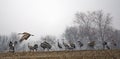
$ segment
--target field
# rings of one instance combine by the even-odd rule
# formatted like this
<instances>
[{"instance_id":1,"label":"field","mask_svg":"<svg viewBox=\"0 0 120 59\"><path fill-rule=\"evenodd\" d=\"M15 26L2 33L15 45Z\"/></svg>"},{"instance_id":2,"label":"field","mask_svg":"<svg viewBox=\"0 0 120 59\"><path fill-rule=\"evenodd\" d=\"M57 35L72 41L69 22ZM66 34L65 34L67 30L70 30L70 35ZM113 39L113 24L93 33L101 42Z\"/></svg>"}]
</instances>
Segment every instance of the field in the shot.
<instances>
[{"instance_id":1,"label":"field","mask_svg":"<svg viewBox=\"0 0 120 59\"><path fill-rule=\"evenodd\" d=\"M5 53L0 53L0 59L120 59L120 50L80 50L78 51L52 51L46 52L40 51L42 52L38 51L40 52L21 52L9 53L11 52Z\"/></svg>"}]
</instances>

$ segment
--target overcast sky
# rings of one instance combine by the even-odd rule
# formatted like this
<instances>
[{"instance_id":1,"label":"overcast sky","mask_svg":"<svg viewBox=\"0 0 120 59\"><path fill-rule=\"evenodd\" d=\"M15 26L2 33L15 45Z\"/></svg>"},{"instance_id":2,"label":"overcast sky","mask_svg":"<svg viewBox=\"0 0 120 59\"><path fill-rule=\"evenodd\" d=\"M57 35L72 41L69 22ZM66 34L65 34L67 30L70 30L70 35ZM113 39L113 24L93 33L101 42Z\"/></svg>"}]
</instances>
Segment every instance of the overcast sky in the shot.
<instances>
[{"instance_id":1,"label":"overcast sky","mask_svg":"<svg viewBox=\"0 0 120 59\"><path fill-rule=\"evenodd\" d=\"M120 0L0 0L0 34L7 34L13 32L18 32L16 33L23 32L29 32L37 36L38 37L49 34L52 35L58 36L63 33L66 27L72 24L72 19L73 21L75 16L74 16L77 11L82 12L98 10L102 10L107 13L112 13L110 14L114 17L112 23L113 21L113 26L118 29L120 29Z\"/></svg>"}]
</instances>

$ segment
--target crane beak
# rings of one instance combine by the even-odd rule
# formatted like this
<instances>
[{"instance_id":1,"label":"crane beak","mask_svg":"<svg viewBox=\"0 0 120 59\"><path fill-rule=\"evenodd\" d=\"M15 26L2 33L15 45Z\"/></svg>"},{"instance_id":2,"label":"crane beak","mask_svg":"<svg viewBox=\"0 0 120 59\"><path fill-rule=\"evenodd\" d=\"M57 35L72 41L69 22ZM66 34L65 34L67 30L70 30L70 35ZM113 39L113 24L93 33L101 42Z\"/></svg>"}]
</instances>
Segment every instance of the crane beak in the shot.
<instances>
[{"instance_id":1,"label":"crane beak","mask_svg":"<svg viewBox=\"0 0 120 59\"><path fill-rule=\"evenodd\" d=\"M33 35L32 35L30 36L35 36Z\"/></svg>"},{"instance_id":2,"label":"crane beak","mask_svg":"<svg viewBox=\"0 0 120 59\"><path fill-rule=\"evenodd\" d=\"M18 35L21 35L23 33L18 33Z\"/></svg>"}]
</instances>

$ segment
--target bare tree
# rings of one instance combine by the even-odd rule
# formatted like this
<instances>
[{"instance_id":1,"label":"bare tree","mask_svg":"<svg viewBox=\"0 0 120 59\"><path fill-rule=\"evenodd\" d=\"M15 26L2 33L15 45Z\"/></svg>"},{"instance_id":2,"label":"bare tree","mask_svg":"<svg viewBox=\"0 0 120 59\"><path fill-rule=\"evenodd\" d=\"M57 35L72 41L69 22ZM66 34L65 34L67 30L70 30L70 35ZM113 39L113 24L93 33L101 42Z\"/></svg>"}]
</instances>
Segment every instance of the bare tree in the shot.
<instances>
[{"instance_id":1,"label":"bare tree","mask_svg":"<svg viewBox=\"0 0 120 59\"><path fill-rule=\"evenodd\" d=\"M65 31L64 36L66 40L71 41L77 41L79 39L79 35L78 28L76 27L68 27Z\"/></svg>"},{"instance_id":2,"label":"bare tree","mask_svg":"<svg viewBox=\"0 0 120 59\"><path fill-rule=\"evenodd\" d=\"M103 11L96 11L92 13L94 14L93 17L94 15L94 20L96 27L98 30L99 35L99 39L103 41L101 42L104 43L105 40L105 37L109 37L104 35L108 33L107 31L109 30L112 18L110 15L111 14L104 14ZM105 48L104 44L103 45L103 49L105 49Z\"/></svg>"},{"instance_id":3,"label":"bare tree","mask_svg":"<svg viewBox=\"0 0 120 59\"><path fill-rule=\"evenodd\" d=\"M78 23L79 29L80 27L79 33L82 33L80 35L87 37L90 41L92 40L91 37L91 29L93 26L93 21L94 21L93 17L93 13L91 12L84 13L80 12L77 12L75 15L76 19L74 21L77 25Z\"/></svg>"},{"instance_id":4,"label":"bare tree","mask_svg":"<svg viewBox=\"0 0 120 59\"><path fill-rule=\"evenodd\" d=\"M111 25L112 16L111 18L110 14L108 14L102 13L104 12L100 10L100 11L87 12L87 13L78 12L75 14L76 18L74 21L76 25L77 24L79 27L79 29L78 33L79 31L78 37L79 35L82 39L86 37L90 42L93 41L100 40L102 42L103 48L104 50L105 46L103 43L108 40L109 42L110 38L111 37L114 35L110 34L113 30L112 30L110 25Z\"/></svg>"}]
</instances>

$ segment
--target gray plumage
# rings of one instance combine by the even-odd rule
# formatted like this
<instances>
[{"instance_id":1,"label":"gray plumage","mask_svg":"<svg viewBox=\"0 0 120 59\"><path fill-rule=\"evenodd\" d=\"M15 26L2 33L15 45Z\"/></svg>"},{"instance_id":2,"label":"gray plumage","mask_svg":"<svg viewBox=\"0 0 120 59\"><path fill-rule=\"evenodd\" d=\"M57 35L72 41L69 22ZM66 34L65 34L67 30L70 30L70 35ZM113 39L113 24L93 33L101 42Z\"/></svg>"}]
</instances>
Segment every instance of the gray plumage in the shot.
<instances>
[{"instance_id":1,"label":"gray plumage","mask_svg":"<svg viewBox=\"0 0 120 59\"><path fill-rule=\"evenodd\" d=\"M34 51L34 47L28 44L28 47L30 51Z\"/></svg>"},{"instance_id":2,"label":"gray plumage","mask_svg":"<svg viewBox=\"0 0 120 59\"><path fill-rule=\"evenodd\" d=\"M11 40L9 43L9 51L10 53L12 49L12 52L15 52L15 46L17 43L17 41L14 42L14 44Z\"/></svg>"},{"instance_id":3,"label":"gray plumage","mask_svg":"<svg viewBox=\"0 0 120 59\"><path fill-rule=\"evenodd\" d=\"M91 41L93 42L89 42L88 45L89 46L93 48L94 48L95 44L95 41Z\"/></svg>"},{"instance_id":4,"label":"gray plumage","mask_svg":"<svg viewBox=\"0 0 120 59\"><path fill-rule=\"evenodd\" d=\"M52 47L49 43L45 41L46 42L41 43L40 45L44 50L47 49L48 49L49 52L49 49L53 48Z\"/></svg>"},{"instance_id":5,"label":"gray plumage","mask_svg":"<svg viewBox=\"0 0 120 59\"><path fill-rule=\"evenodd\" d=\"M80 41L78 41L78 43L80 47L80 49L83 45L84 44Z\"/></svg>"},{"instance_id":6,"label":"gray plumage","mask_svg":"<svg viewBox=\"0 0 120 59\"><path fill-rule=\"evenodd\" d=\"M28 49L29 47L30 51L32 51L36 50L37 52L38 46L36 43L34 46L32 46L28 44Z\"/></svg>"},{"instance_id":7,"label":"gray plumage","mask_svg":"<svg viewBox=\"0 0 120 59\"><path fill-rule=\"evenodd\" d=\"M38 44L35 44L34 46L34 50L36 50L36 52L38 48Z\"/></svg>"},{"instance_id":8,"label":"gray plumage","mask_svg":"<svg viewBox=\"0 0 120 59\"><path fill-rule=\"evenodd\" d=\"M106 46L107 49L110 49L110 47L109 47L107 42L105 41L104 40L103 45L104 50Z\"/></svg>"},{"instance_id":9,"label":"gray plumage","mask_svg":"<svg viewBox=\"0 0 120 59\"><path fill-rule=\"evenodd\" d=\"M65 46L65 49L69 49L70 48L68 44L64 42L63 41L63 45Z\"/></svg>"},{"instance_id":10,"label":"gray plumage","mask_svg":"<svg viewBox=\"0 0 120 59\"><path fill-rule=\"evenodd\" d=\"M58 41L58 46L61 50L62 47L60 43Z\"/></svg>"},{"instance_id":11,"label":"gray plumage","mask_svg":"<svg viewBox=\"0 0 120 59\"><path fill-rule=\"evenodd\" d=\"M71 49L72 47L73 49L76 48L75 44L72 42L70 42Z\"/></svg>"},{"instance_id":12,"label":"gray plumage","mask_svg":"<svg viewBox=\"0 0 120 59\"><path fill-rule=\"evenodd\" d=\"M11 52L11 49L13 53L14 51L14 45L10 40L9 47L9 52Z\"/></svg>"},{"instance_id":13,"label":"gray plumage","mask_svg":"<svg viewBox=\"0 0 120 59\"><path fill-rule=\"evenodd\" d=\"M106 47L107 49L111 49L110 48L107 44Z\"/></svg>"}]
</instances>

